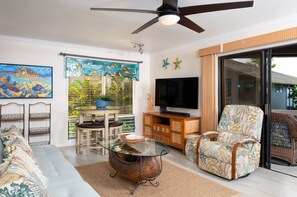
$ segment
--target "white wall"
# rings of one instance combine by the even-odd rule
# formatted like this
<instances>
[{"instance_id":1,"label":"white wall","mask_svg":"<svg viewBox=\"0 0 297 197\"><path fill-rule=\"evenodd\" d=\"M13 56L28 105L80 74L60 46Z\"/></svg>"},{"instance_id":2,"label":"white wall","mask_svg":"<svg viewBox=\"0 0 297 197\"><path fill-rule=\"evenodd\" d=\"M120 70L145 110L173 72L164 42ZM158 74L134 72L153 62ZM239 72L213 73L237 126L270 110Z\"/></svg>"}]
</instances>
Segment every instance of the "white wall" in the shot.
<instances>
[{"instance_id":1,"label":"white wall","mask_svg":"<svg viewBox=\"0 0 297 197\"><path fill-rule=\"evenodd\" d=\"M197 55L197 48L188 48L186 49L180 49L177 51L167 51L160 53L152 55L151 60L151 70L150 77L151 93L154 97L155 85L155 79L159 78L190 77L199 77L199 98L200 98L200 90L201 85L200 76L200 63L199 59ZM201 112L200 111L200 99L198 101L198 110L194 109L171 108L169 107L166 109L170 111L182 112L186 112L191 114L191 116L200 116ZM182 61L180 65L180 69L175 69L175 65L172 63L176 61L176 57L177 58ZM168 58L170 64L167 69L163 68L163 59L165 59ZM155 111L159 111L159 107L155 107Z\"/></svg>"},{"instance_id":2,"label":"white wall","mask_svg":"<svg viewBox=\"0 0 297 197\"><path fill-rule=\"evenodd\" d=\"M74 144L74 140L68 140L67 132L68 128L67 118L68 108L68 100L67 96L68 79L64 77L64 58L58 54L61 52L84 55L102 57L131 60L142 61L144 62L140 66L140 81L135 82L134 89L134 111L136 118L136 133L142 133L142 114L146 109L146 93L149 92L149 82L150 72L149 67L150 63L150 59L148 55L135 53L131 53L109 49L104 49L58 43L15 38L9 37L0 37L0 63L23 64L31 65L52 66L53 68L53 99L1 99L0 103L3 104L14 101L20 103L25 103L26 107L26 117L28 114L28 104L43 101L47 103L52 103L52 143L58 146L65 146Z\"/></svg>"}]
</instances>

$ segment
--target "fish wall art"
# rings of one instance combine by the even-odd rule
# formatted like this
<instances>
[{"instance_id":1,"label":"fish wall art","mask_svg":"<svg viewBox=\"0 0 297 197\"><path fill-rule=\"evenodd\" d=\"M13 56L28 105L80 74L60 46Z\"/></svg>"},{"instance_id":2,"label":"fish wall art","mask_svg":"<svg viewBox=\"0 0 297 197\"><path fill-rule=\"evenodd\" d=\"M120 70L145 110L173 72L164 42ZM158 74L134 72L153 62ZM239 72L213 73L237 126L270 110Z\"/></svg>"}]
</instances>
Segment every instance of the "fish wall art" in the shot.
<instances>
[{"instance_id":1,"label":"fish wall art","mask_svg":"<svg viewBox=\"0 0 297 197\"><path fill-rule=\"evenodd\" d=\"M11 64L6 64L0 63L0 99L33 98L53 98L53 68L48 66L35 66L31 65Z\"/></svg>"}]
</instances>

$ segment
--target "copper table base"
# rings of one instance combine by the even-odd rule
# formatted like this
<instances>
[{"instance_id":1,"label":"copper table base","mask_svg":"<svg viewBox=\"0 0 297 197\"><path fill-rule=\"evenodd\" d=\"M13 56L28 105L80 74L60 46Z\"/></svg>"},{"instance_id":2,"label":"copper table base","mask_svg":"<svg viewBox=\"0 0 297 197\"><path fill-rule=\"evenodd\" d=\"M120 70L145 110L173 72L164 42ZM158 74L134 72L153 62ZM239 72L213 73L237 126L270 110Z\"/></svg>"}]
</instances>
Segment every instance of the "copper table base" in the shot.
<instances>
[{"instance_id":1,"label":"copper table base","mask_svg":"<svg viewBox=\"0 0 297 197\"><path fill-rule=\"evenodd\" d=\"M134 156L116 153L111 151L109 153L109 159L110 165L117 171L114 173L109 174L113 178L119 173L121 177L122 176L128 179L128 180L135 181L135 185L134 185L133 189L130 190L130 194L133 195L138 186L146 183L149 182L152 186L156 187L160 186L158 182L154 182L157 177L161 174L162 170L162 153L161 156Z\"/></svg>"}]
</instances>

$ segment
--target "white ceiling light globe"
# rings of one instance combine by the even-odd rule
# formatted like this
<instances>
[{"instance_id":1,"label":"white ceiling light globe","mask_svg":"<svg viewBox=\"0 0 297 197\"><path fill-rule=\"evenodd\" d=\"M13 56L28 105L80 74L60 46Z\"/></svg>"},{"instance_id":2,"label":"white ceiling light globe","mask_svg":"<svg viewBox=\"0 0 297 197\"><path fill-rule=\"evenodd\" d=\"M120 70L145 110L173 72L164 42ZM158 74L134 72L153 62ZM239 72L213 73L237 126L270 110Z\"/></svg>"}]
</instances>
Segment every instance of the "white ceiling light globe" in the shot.
<instances>
[{"instance_id":1,"label":"white ceiling light globe","mask_svg":"<svg viewBox=\"0 0 297 197\"><path fill-rule=\"evenodd\" d=\"M168 15L164 15L159 17L158 20L158 21L164 25L172 25L177 23L180 19L181 18L177 15L169 14Z\"/></svg>"}]
</instances>

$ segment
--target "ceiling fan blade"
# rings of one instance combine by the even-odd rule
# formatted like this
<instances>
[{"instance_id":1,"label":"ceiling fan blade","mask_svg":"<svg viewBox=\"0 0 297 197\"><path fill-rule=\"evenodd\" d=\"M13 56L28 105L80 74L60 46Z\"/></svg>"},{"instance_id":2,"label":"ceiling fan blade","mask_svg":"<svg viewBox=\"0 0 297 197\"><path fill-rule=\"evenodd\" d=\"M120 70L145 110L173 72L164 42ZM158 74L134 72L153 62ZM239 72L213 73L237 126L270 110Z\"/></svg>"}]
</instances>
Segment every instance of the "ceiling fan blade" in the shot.
<instances>
[{"instance_id":1,"label":"ceiling fan blade","mask_svg":"<svg viewBox=\"0 0 297 197\"><path fill-rule=\"evenodd\" d=\"M129 9L113 8L90 8L90 10L95 11L110 11L123 12L127 12L142 13L154 14L158 14L159 12L155 10L149 10L133 9Z\"/></svg>"},{"instance_id":2,"label":"ceiling fan blade","mask_svg":"<svg viewBox=\"0 0 297 197\"><path fill-rule=\"evenodd\" d=\"M188 28L196 32L200 33L206 30L204 30L204 29L189 19L184 16L181 16L179 22L178 20L178 24L179 24Z\"/></svg>"},{"instance_id":3,"label":"ceiling fan blade","mask_svg":"<svg viewBox=\"0 0 297 197\"><path fill-rule=\"evenodd\" d=\"M253 1L243 1L241 2L222 3L217 4L199 5L195 6L183 7L179 8L181 15L189 15L193 14L204 13L208 12L224 10L233 9L243 8L248 7L252 7L253 5Z\"/></svg>"},{"instance_id":4,"label":"ceiling fan blade","mask_svg":"<svg viewBox=\"0 0 297 197\"><path fill-rule=\"evenodd\" d=\"M146 23L130 34L136 34L145 29L158 22L158 17L155 17L155 18Z\"/></svg>"}]
</instances>

